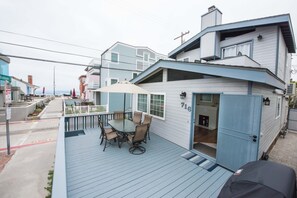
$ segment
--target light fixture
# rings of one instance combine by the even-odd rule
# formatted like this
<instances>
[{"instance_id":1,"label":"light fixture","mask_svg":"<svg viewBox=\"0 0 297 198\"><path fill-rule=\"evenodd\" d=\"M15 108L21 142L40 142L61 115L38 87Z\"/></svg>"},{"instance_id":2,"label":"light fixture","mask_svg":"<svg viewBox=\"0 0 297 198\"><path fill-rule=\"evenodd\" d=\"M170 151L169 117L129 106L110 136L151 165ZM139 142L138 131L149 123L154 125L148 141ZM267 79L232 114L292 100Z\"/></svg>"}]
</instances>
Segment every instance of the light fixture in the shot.
<instances>
[{"instance_id":1,"label":"light fixture","mask_svg":"<svg viewBox=\"0 0 297 198\"><path fill-rule=\"evenodd\" d=\"M260 33L257 38L259 41L263 39L263 37Z\"/></svg>"},{"instance_id":2,"label":"light fixture","mask_svg":"<svg viewBox=\"0 0 297 198\"><path fill-rule=\"evenodd\" d=\"M267 96L266 98L263 98L263 102L265 106L269 106L270 104L270 100Z\"/></svg>"},{"instance_id":3,"label":"light fixture","mask_svg":"<svg viewBox=\"0 0 297 198\"><path fill-rule=\"evenodd\" d=\"M186 92L181 92L180 97L180 99L182 99L186 98Z\"/></svg>"}]
</instances>

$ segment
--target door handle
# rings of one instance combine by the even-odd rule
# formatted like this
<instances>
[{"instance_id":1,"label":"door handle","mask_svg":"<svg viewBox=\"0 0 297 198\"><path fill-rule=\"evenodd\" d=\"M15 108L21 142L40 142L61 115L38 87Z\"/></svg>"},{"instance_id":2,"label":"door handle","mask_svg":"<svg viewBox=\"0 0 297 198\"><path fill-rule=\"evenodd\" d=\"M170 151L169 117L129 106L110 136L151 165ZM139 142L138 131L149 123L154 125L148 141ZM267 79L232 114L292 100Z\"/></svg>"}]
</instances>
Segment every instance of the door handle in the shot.
<instances>
[{"instance_id":1,"label":"door handle","mask_svg":"<svg viewBox=\"0 0 297 198\"><path fill-rule=\"evenodd\" d=\"M250 135L250 139L251 138L253 142L257 142L257 140L258 136L256 135Z\"/></svg>"},{"instance_id":2,"label":"door handle","mask_svg":"<svg viewBox=\"0 0 297 198\"><path fill-rule=\"evenodd\" d=\"M252 136L253 142L256 142L257 140L257 136L255 135Z\"/></svg>"}]
</instances>

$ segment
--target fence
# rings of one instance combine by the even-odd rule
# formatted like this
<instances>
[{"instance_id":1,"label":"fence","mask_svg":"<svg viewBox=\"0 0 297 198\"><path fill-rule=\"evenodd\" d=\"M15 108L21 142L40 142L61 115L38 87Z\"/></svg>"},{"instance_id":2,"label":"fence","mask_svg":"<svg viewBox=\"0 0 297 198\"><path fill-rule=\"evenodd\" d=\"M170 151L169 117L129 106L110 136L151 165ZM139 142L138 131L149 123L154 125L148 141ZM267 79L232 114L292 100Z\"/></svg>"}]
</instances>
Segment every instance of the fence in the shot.
<instances>
[{"instance_id":1,"label":"fence","mask_svg":"<svg viewBox=\"0 0 297 198\"><path fill-rule=\"evenodd\" d=\"M291 130L297 131L297 109L290 109L289 112L288 125L288 129Z\"/></svg>"},{"instance_id":2,"label":"fence","mask_svg":"<svg viewBox=\"0 0 297 198\"><path fill-rule=\"evenodd\" d=\"M72 105L68 106L64 105L64 115L73 115L86 114L99 113L106 112L106 105L97 105L79 106L74 106Z\"/></svg>"},{"instance_id":3,"label":"fence","mask_svg":"<svg viewBox=\"0 0 297 198\"><path fill-rule=\"evenodd\" d=\"M65 116L65 122L64 126L65 132L70 131L75 131L84 129L89 128L94 128L98 127L99 121L100 119L106 127L108 125L108 121L114 119L114 113L98 113L100 114L84 115L79 115L69 116ZM131 119L132 117L132 112L125 112L125 118Z\"/></svg>"}]
</instances>

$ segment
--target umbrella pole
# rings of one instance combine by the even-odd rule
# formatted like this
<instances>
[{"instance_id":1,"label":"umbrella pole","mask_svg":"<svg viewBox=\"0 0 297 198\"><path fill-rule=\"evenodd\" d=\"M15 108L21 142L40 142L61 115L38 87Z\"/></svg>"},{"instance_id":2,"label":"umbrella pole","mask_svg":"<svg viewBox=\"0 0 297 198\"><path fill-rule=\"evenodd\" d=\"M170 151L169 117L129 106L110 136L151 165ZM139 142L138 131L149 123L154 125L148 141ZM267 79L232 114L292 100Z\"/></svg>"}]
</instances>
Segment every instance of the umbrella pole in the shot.
<instances>
[{"instance_id":1,"label":"umbrella pole","mask_svg":"<svg viewBox=\"0 0 297 198\"><path fill-rule=\"evenodd\" d=\"M126 93L124 93L124 106L123 117L125 120L125 105L126 97Z\"/></svg>"}]
</instances>

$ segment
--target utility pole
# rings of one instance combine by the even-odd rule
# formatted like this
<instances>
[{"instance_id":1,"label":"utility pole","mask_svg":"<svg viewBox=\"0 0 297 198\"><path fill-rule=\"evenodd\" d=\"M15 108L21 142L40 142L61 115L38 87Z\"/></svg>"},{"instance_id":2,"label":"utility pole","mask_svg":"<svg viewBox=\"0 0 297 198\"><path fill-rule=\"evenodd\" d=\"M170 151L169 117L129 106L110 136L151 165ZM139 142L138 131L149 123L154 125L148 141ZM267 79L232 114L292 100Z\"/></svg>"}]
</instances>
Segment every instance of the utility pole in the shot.
<instances>
[{"instance_id":1,"label":"utility pole","mask_svg":"<svg viewBox=\"0 0 297 198\"><path fill-rule=\"evenodd\" d=\"M53 94L55 97L55 67L54 65L53 78Z\"/></svg>"},{"instance_id":2,"label":"utility pole","mask_svg":"<svg viewBox=\"0 0 297 198\"><path fill-rule=\"evenodd\" d=\"M181 32L181 35L173 39L175 40L179 38L181 38L181 44L185 43L184 42L184 38L183 38L185 35L190 33L190 31L186 31L188 32L183 32L185 33Z\"/></svg>"},{"instance_id":3,"label":"utility pole","mask_svg":"<svg viewBox=\"0 0 297 198\"><path fill-rule=\"evenodd\" d=\"M9 86L8 87L8 83L5 79L4 94L5 92L5 113L6 127L6 131L7 147L7 155L10 155L10 140L9 125L9 121L11 118L11 107L10 109L9 105L11 102L11 90Z\"/></svg>"}]
</instances>

